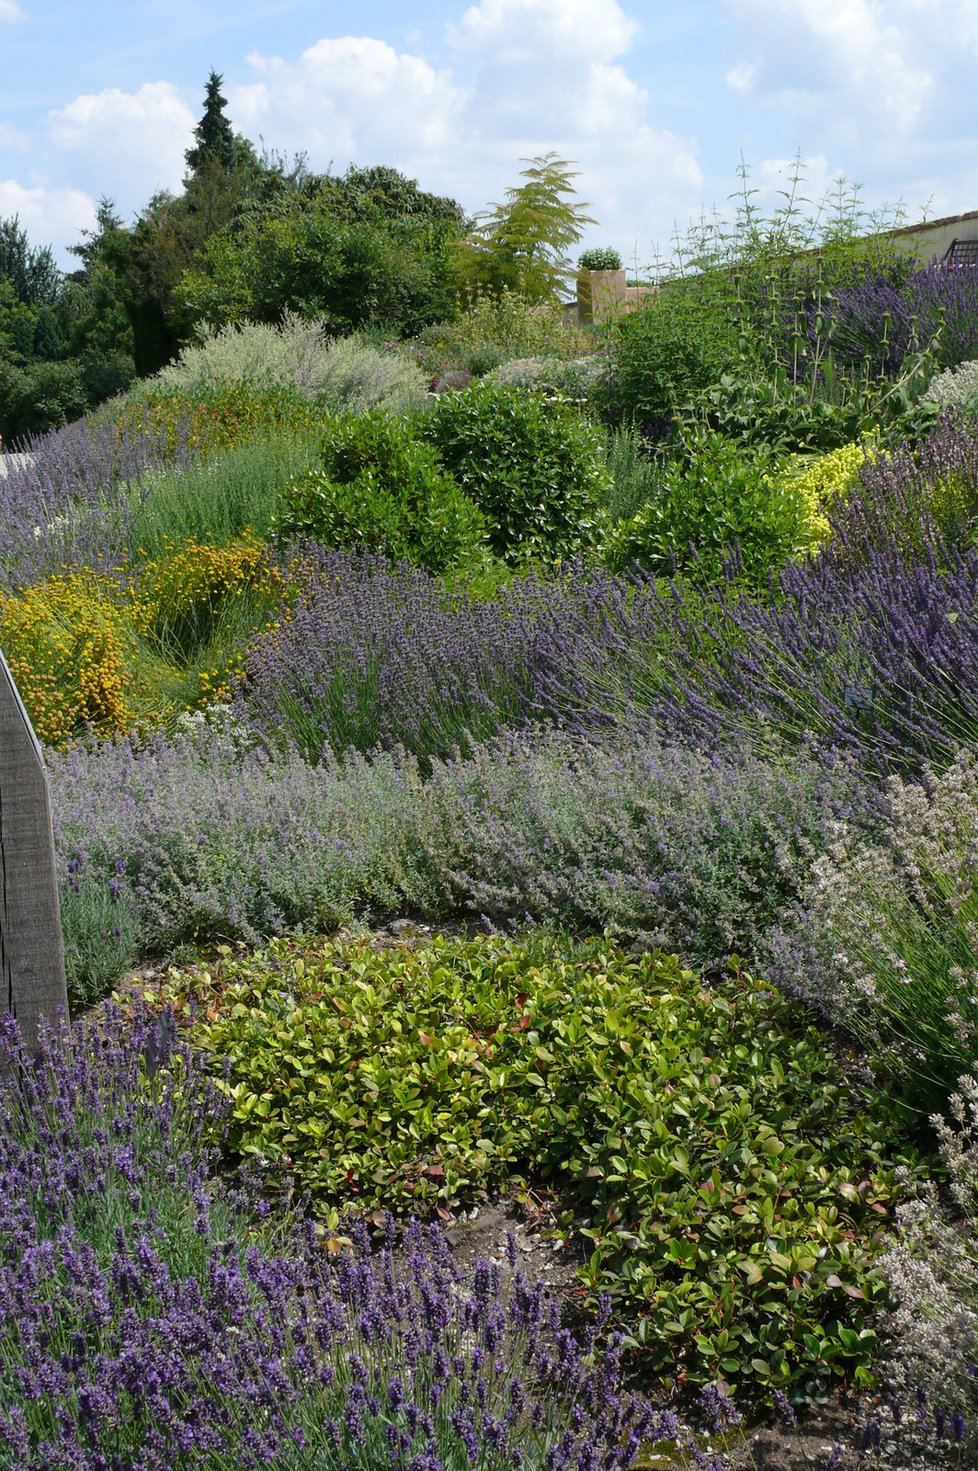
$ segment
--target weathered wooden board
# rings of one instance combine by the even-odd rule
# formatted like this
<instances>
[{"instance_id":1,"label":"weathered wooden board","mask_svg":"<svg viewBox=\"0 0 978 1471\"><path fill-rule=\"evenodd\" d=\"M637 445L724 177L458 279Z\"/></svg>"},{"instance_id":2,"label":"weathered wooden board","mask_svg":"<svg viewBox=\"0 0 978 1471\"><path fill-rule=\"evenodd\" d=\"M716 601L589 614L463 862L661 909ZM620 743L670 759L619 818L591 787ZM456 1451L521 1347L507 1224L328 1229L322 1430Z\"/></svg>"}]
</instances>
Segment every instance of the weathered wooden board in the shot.
<instances>
[{"instance_id":1,"label":"weathered wooden board","mask_svg":"<svg viewBox=\"0 0 978 1471\"><path fill-rule=\"evenodd\" d=\"M59 1007L68 1009L49 793L43 756L6 661L0 651L0 1008L16 1015L29 1046L36 1040L38 1023L43 1016L53 1017Z\"/></svg>"}]
</instances>

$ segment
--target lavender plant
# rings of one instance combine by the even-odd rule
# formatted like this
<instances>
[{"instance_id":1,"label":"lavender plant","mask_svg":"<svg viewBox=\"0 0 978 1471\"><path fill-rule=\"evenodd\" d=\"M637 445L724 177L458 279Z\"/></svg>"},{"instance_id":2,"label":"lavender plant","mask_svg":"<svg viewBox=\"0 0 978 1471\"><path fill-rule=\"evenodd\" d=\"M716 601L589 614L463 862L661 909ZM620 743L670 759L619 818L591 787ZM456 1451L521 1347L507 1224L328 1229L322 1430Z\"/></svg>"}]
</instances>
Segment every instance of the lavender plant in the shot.
<instances>
[{"instance_id":1,"label":"lavender plant","mask_svg":"<svg viewBox=\"0 0 978 1471\"><path fill-rule=\"evenodd\" d=\"M653 721L676 738L704 748L746 734L767 749L811 739L819 750L855 757L868 773L917 772L925 761L949 762L957 748L978 738L978 625L973 617L978 586L978 554L931 541L918 563L885 540L850 565L844 549L829 545L817 558L786 567L764 597L741 592L736 561L724 581L698 595L681 585L637 577L631 587L623 580L591 578L586 597L564 600L540 620L534 642L534 708L577 731L599 733L619 722Z\"/></svg>"},{"instance_id":2,"label":"lavender plant","mask_svg":"<svg viewBox=\"0 0 978 1471\"><path fill-rule=\"evenodd\" d=\"M112 562L126 544L129 524L140 495L132 496L129 489L149 471L166 463L187 464L190 456L185 437L179 437L175 448L159 436L132 425L121 428L106 416L94 421L82 420L22 445L27 458L14 466L0 485L0 588L17 589L38 581L71 561L95 568Z\"/></svg>"},{"instance_id":3,"label":"lavender plant","mask_svg":"<svg viewBox=\"0 0 978 1471\"><path fill-rule=\"evenodd\" d=\"M252 647L235 705L242 719L261 732L287 736L310 761L320 760L328 753L403 745L422 758L492 732L508 721L524 718L527 704L527 676L535 612L553 594L535 578L516 581L493 603L475 603L462 592L449 593L425 571L405 564L393 567L382 556L326 551L311 542L291 564L299 591L274 630Z\"/></svg>"},{"instance_id":4,"label":"lavender plant","mask_svg":"<svg viewBox=\"0 0 978 1471\"><path fill-rule=\"evenodd\" d=\"M973 544L978 510L978 425L952 406L945 408L922 443L915 447L905 441L886 454L879 454L863 463L845 498L834 507L831 518L836 555L840 561L864 561L882 543L893 542L909 560L926 560L946 542L959 547Z\"/></svg>"},{"instance_id":5,"label":"lavender plant","mask_svg":"<svg viewBox=\"0 0 978 1471\"><path fill-rule=\"evenodd\" d=\"M209 1180L207 1143L222 1106L164 1015L155 1022L139 1009L125 1020L110 1010L99 1024L45 1033L38 1059L28 1059L11 1018L0 1021L0 1192L4 1221L0 1253L0 1468L46 1468L235 1471L256 1467L461 1471L468 1467L560 1471L628 1467L643 1439L673 1426L619 1389L620 1346L593 1368L594 1339L580 1347L560 1326L556 1308L516 1270L505 1290L499 1270L481 1262L465 1281L439 1232L412 1226L396 1259L392 1233L382 1254L371 1259L362 1229L352 1252L332 1260L316 1227L257 1235L237 1199Z\"/></svg>"}]
</instances>

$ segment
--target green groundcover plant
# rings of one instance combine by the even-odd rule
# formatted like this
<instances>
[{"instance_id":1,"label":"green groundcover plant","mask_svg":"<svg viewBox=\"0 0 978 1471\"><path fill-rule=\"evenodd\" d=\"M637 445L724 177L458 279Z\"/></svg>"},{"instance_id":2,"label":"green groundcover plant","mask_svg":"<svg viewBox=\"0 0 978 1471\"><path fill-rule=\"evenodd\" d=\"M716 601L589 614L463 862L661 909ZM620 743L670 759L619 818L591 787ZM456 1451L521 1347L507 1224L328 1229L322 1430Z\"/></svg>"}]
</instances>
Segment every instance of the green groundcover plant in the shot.
<instances>
[{"instance_id":1,"label":"green groundcover plant","mask_svg":"<svg viewBox=\"0 0 978 1471\"><path fill-rule=\"evenodd\" d=\"M840 1377L865 1385L877 1341L870 1310L886 1289L872 1266L878 1236L896 1194L881 1119L853 1106L837 1067L818 1040L770 989L737 972L711 988L672 958L649 954L633 960L599 942L571 948L540 936L535 939L432 940L420 948L328 943L313 951L277 942L266 954L223 962L211 972L172 973L165 991L195 1044L210 1052L231 1106L228 1142L234 1154L255 1157L273 1177L288 1174L332 1224L347 1206L408 1212L470 1201L489 1188L531 1178L558 1186L572 1203L589 1255L580 1273L591 1299L604 1292L631 1318L634 1339L655 1366L680 1366L693 1381L717 1375L806 1393Z\"/></svg>"}]
</instances>

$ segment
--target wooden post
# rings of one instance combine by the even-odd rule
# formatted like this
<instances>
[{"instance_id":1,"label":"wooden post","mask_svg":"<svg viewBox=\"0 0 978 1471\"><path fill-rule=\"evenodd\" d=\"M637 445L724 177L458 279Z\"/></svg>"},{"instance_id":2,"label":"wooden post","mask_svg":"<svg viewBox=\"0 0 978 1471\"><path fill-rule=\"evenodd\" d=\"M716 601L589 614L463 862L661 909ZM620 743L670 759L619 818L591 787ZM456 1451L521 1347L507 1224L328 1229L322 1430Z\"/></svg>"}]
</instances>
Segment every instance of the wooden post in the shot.
<instances>
[{"instance_id":1,"label":"wooden post","mask_svg":"<svg viewBox=\"0 0 978 1471\"><path fill-rule=\"evenodd\" d=\"M35 1046L40 1018L53 1017L60 1006L67 1013L67 997L51 814L46 772L40 747L4 657L0 651L0 1011L10 1011L19 1021L28 1047Z\"/></svg>"}]
</instances>

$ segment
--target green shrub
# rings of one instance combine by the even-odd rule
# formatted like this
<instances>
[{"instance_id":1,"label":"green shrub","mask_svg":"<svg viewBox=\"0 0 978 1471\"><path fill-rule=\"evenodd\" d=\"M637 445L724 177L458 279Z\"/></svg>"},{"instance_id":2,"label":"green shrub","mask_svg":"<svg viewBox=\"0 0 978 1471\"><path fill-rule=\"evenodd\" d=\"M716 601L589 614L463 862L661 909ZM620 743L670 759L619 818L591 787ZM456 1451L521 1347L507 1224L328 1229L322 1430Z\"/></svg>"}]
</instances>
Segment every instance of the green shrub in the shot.
<instances>
[{"instance_id":1,"label":"green shrub","mask_svg":"<svg viewBox=\"0 0 978 1471\"><path fill-rule=\"evenodd\" d=\"M485 522L478 509L450 475L443 470L434 449L414 437L408 425L377 410L358 416L339 416L327 425L322 441L319 464L291 482L285 491L276 530L281 539L310 538L329 548L381 550L393 561L407 560L439 573L465 561L478 562L485 543Z\"/></svg>"},{"instance_id":2,"label":"green shrub","mask_svg":"<svg viewBox=\"0 0 978 1471\"><path fill-rule=\"evenodd\" d=\"M392 415L409 415L423 411L427 404L427 381L418 364L400 353L375 347L355 337L335 339L330 345L318 374L317 400L328 408L349 413L361 413L373 409L381 409Z\"/></svg>"},{"instance_id":3,"label":"green shrub","mask_svg":"<svg viewBox=\"0 0 978 1471\"><path fill-rule=\"evenodd\" d=\"M571 950L541 938L522 942L481 938L378 950L359 942L303 954L282 943L254 959L223 963L213 973L171 977L169 996L189 1021L192 1042L210 1052L232 1104L231 1148L293 1178L331 1222L347 1206L409 1212L476 1199L486 1188L525 1178L562 1187L582 1217L592 1253L580 1274L591 1293L607 1292L634 1317L634 1335L657 1367L681 1363L692 1381L715 1376L816 1390L837 1376L864 1383L877 1337L868 1320L868 1305L886 1291L871 1267L878 1223L895 1191L881 1158L878 1125L852 1108L832 1057L771 990L738 975L709 987L674 959L648 954L634 961L596 942Z\"/></svg>"},{"instance_id":4,"label":"green shrub","mask_svg":"<svg viewBox=\"0 0 978 1471\"><path fill-rule=\"evenodd\" d=\"M769 572L817 545L819 530L807 499L793 479L783 474L783 463L773 451L762 446L751 451L709 430L693 429L687 431L684 456L673 455L662 465L655 498L611 533L605 551L606 561L616 570L633 564L668 576L674 569L695 571L697 577L710 582L721 575L724 563L738 550L743 578L753 585L763 585Z\"/></svg>"},{"instance_id":5,"label":"green shrub","mask_svg":"<svg viewBox=\"0 0 978 1471\"><path fill-rule=\"evenodd\" d=\"M482 383L443 395L425 422L423 432L437 448L445 466L486 516L493 553L514 565L533 557L549 561L575 554L590 544L598 531L600 504L606 493L608 480L600 434L580 417L568 400L528 393L516 387Z\"/></svg>"},{"instance_id":6,"label":"green shrub","mask_svg":"<svg viewBox=\"0 0 978 1471\"><path fill-rule=\"evenodd\" d=\"M504 289L496 295L488 294L477 295L465 310L450 322L438 324L425 330L420 339L425 349L425 365L432 374L449 366L460 368L478 377L512 358L532 356L549 357L573 357L590 351L594 340L586 333L563 322L559 306L530 302L512 290Z\"/></svg>"},{"instance_id":7,"label":"green shrub","mask_svg":"<svg viewBox=\"0 0 978 1471\"><path fill-rule=\"evenodd\" d=\"M611 421L624 421L646 426L658 438L668 430L674 415L685 408L700 391L715 383L737 362L743 348L734 319L718 308L711 293L681 282L657 293L649 304L620 321L613 344L611 366L601 405Z\"/></svg>"}]
</instances>

